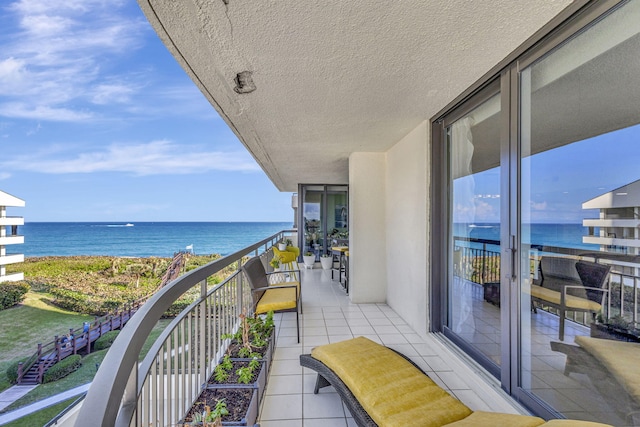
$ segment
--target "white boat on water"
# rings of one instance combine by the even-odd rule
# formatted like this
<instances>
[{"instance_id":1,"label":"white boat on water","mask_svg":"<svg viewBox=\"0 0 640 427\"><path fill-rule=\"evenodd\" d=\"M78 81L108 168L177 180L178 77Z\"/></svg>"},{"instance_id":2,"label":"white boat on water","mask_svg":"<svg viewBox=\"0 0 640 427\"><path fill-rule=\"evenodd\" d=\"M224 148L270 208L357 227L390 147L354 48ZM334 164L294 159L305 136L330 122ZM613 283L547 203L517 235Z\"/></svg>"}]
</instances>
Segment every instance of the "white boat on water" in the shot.
<instances>
[{"instance_id":1,"label":"white boat on water","mask_svg":"<svg viewBox=\"0 0 640 427\"><path fill-rule=\"evenodd\" d=\"M124 226L128 227L132 227L135 225L131 223L128 223Z\"/></svg>"}]
</instances>

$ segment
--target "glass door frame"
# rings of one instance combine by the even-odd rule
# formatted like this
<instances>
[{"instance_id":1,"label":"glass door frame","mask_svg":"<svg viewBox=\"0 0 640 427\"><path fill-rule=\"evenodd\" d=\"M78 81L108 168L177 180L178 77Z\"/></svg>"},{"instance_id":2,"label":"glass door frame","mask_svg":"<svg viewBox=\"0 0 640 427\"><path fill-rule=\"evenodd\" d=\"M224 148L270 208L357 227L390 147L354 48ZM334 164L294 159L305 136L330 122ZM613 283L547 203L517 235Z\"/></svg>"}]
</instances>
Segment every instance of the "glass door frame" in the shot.
<instances>
[{"instance_id":1,"label":"glass door frame","mask_svg":"<svg viewBox=\"0 0 640 427\"><path fill-rule=\"evenodd\" d=\"M303 255L305 246L304 213L304 207L306 191L308 187L317 187L311 190L321 194L320 209L320 227L322 234L323 249L317 255L316 261L319 261L319 256L323 254L331 254L329 238L330 234L327 226L328 216L328 195L337 192L336 188L342 188L346 195L347 219L347 231L348 229L349 201L349 186L345 184L298 184L298 194L299 206L297 214L298 216L298 246L301 250L300 256Z\"/></svg>"},{"instance_id":2,"label":"glass door frame","mask_svg":"<svg viewBox=\"0 0 640 427\"><path fill-rule=\"evenodd\" d=\"M572 4L434 117L431 121L431 228L431 281L429 318L431 331L441 333L496 377L501 382L501 387L515 399L543 418L563 417L539 398L520 387L520 352L521 304L527 303L520 300L521 255L520 238L520 207L522 199L520 192L520 134L521 130L520 113L520 72L587 27L628 1L624 0L604 0L595 2L577 1ZM450 273L448 261L449 211L451 192L449 185L449 159L445 131L449 125L469 112L488 98L487 93L493 94L501 92L500 158L501 178L501 292L500 296L502 329L502 363L498 370L486 365L481 354L447 328L447 285Z\"/></svg>"},{"instance_id":3,"label":"glass door frame","mask_svg":"<svg viewBox=\"0 0 640 427\"><path fill-rule=\"evenodd\" d=\"M441 332L493 375L502 380L511 371L503 372L508 363L498 366L476 348L461 338L447 326L448 309L449 305L446 284L451 282L452 275L446 255L451 253L449 236L451 232L449 214L452 191L448 178L451 173L449 169L450 155L446 134L447 128L494 96L500 94L501 111L500 115L502 124L509 113L509 87L502 76L498 76L487 84L471 97L432 126L433 147L441 161L434 162L434 167L441 170L434 176L441 176L440 180L432 180L432 192L435 198L432 205L433 231L439 230L438 236L434 235L434 247L439 247L444 250L433 250L432 283L441 283L443 286L434 286L432 294L431 307L438 307L442 309L430 311L432 324ZM505 308L509 307L510 293L505 289L504 274L501 274L500 300L501 325L510 326L505 320ZM505 174L503 156L504 145L508 143L508 127L501 125L500 136L500 154L501 174ZM509 355L505 348L505 334L509 335L509 331L502 327L501 336L501 360L509 360ZM501 218L504 218L504 200L501 200ZM501 221L501 242L503 237L504 221ZM503 184L505 180L501 178L501 193L504 193ZM500 271L505 271L503 264ZM504 257L500 257L503 263ZM440 244L435 243L439 240Z\"/></svg>"},{"instance_id":4,"label":"glass door frame","mask_svg":"<svg viewBox=\"0 0 640 427\"><path fill-rule=\"evenodd\" d=\"M545 57L571 38L608 15L628 1L624 0L605 0L598 2L591 2L554 30L531 51L518 58L509 68L509 85L511 89L509 140L509 157L510 171L513 180L509 190L510 206L510 237L513 248L513 271L511 288L513 297L510 317L512 325L510 352L511 375L509 379L508 387L502 386L518 401L543 418L563 418L563 415L552 408L538 397L520 386L522 368L521 355L522 341L522 304L530 305L530 301L521 301L520 296L520 282L523 278L523 274L528 275L529 271L523 271L523 258L525 254L521 245L522 202L524 197L521 192L522 170L520 163L522 158L522 133L524 124L521 115L521 109L523 101L521 72Z\"/></svg>"}]
</instances>

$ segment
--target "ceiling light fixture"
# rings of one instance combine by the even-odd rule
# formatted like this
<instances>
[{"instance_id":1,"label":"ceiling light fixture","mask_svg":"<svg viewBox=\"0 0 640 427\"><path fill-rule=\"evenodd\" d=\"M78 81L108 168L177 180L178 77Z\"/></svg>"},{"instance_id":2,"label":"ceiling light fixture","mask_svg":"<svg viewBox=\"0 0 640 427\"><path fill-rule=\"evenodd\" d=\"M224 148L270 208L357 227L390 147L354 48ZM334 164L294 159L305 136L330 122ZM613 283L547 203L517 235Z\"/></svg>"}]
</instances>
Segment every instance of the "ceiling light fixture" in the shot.
<instances>
[{"instance_id":1,"label":"ceiling light fixture","mask_svg":"<svg viewBox=\"0 0 640 427\"><path fill-rule=\"evenodd\" d=\"M235 79L236 86L234 89L234 91L240 94L250 93L256 90L256 87L252 79L252 72L248 71L244 71L239 73L238 73Z\"/></svg>"}]
</instances>

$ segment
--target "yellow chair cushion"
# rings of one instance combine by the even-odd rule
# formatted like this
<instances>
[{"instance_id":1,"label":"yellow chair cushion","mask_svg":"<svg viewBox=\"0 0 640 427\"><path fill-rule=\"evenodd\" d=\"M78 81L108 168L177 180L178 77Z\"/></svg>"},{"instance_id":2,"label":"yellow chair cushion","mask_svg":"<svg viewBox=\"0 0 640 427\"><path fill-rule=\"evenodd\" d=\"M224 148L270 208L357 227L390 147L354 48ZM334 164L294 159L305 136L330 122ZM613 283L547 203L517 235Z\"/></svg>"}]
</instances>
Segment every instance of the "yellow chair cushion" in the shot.
<instances>
[{"instance_id":1,"label":"yellow chair cushion","mask_svg":"<svg viewBox=\"0 0 640 427\"><path fill-rule=\"evenodd\" d=\"M520 427L537 427L542 425L546 422L542 418L531 416L520 415L500 413L496 413L480 411L477 411L469 416L461 420L447 425L447 427L495 427L499 426Z\"/></svg>"},{"instance_id":2,"label":"yellow chair cushion","mask_svg":"<svg viewBox=\"0 0 640 427\"><path fill-rule=\"evenodd\" d=\"M296 289L292 287L293 288L279 288L266 290L258 302L255 312L257 314L266 313L270 311L277 311L290 309L294 309L296 306Z\"/></svg>"},{"instance_id":3,"label":"yellow chair cushion","mask_svg":"<svg viewBox=\"0 0 640 427\"><path fill-rule=\"evenodd\" d=\"M587 299L571 295L566 295L565 306L568 310L572 309L597 312L601 309L601 304L591 301ZM544 300L556 305L561 305L561 293L551 289L536 285L531 285L531 296L537 298Z\"/></svg>"},{"instance_id":4,"label":"yellow chair cushion","mask_svg":"<svg viewBox=\"0 0 640 427\"><path fill-rule=\"evenodd\" d=\"M276 247L274 245L273 249L274 255L275 256L279 257L281 264L285 264L290 263L296 260L296 256L294 252L291 252L287 250L283 251L281 251Z\"/></svg>"},{"instance_id":5,"label":"yellow chair cushion","mask_svg":"<svg viewBox=\"0 0 640 427\"><path fill-rule=\"evenodd\" d=\"M611 373L614 377L637 402L640 402L640 343L627 342L594 338L583 336L579 336L575 338L575 343L579 345L605 366Z\"/></svg>"},{"instance_id":6,"label":"yellow chair cushion","mask_svg":"<svg viewBox=\"0 0 640 427\"><path fill-rule=\"evenodd\" d=\"M554 419L542 424L542 427L612 427L611 425L594 422L585 421L577 420L572 420Z\"/></svg>"},{"instance_id":7,"label":"yellow chair cushion","mask_svg":"<svg viewBox=\"0 0 640 427\"><path fill-rule=\"evenodd\" d=\"M287 246L286 251L291 252L293 252L296 258L300 255L300 248L295 246Z\"/></svg>"},{"instance_id":8,"label":"yellow chair cushion","mask_svg":"<svg viewBox=\"0 0 640 427\"><path fill-rule=\"evenodd\" d=\"M300 296L300 282L296 281L292 281L288 282L281 282L269 284L269 286L288 286L293 285L295 284L297 288L298 296Z\"/></svg>"},{"instance_id":9,"label":"yellow chair cushion","mask_svg":"<svg viewBox=\"0 0 640 427\"><path fill-rule=\"evenodd\" d=\"M359 401L361 405L378 426L383 427L414 426L427 427L438 427L467 417L472 411L440 387L404 358L391 350L364 337L359 337L353 339L317 347L312 350L311 356L322 362L336 373Z\"/></svg>"}]
</instances>

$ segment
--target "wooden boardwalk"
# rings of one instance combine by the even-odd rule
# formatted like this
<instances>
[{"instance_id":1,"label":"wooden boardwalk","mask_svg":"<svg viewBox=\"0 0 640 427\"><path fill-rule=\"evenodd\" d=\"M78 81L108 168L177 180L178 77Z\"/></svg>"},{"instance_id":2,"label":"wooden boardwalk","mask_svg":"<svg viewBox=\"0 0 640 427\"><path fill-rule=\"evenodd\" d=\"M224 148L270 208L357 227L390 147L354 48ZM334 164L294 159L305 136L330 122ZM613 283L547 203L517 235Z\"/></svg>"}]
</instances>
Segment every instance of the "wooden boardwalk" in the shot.
<instances>
[{"instance_id":1,"label":"wooden boardwalk","mask_svg":"<svg viewBox=\"0 0 640 427\"><path fill-rule=\"evenodd\" d=\"M93 323L85 323L80 329L70 329L67 335L54 337L53 341L45 344L38 344L37 351L26 360L18 365L17 384L21 385L38 384L42 383L43 377L47 370L56 363L72 355L81 353L86 355L90 353L94 342L106 333L115 330L121 329L135 313L145 300L141 300L120 311L98 318ZM172 261L161 279L158 289L180 276L187 260L186 252L179 252L174 254Z\"/></svg>"}]
</instances>

